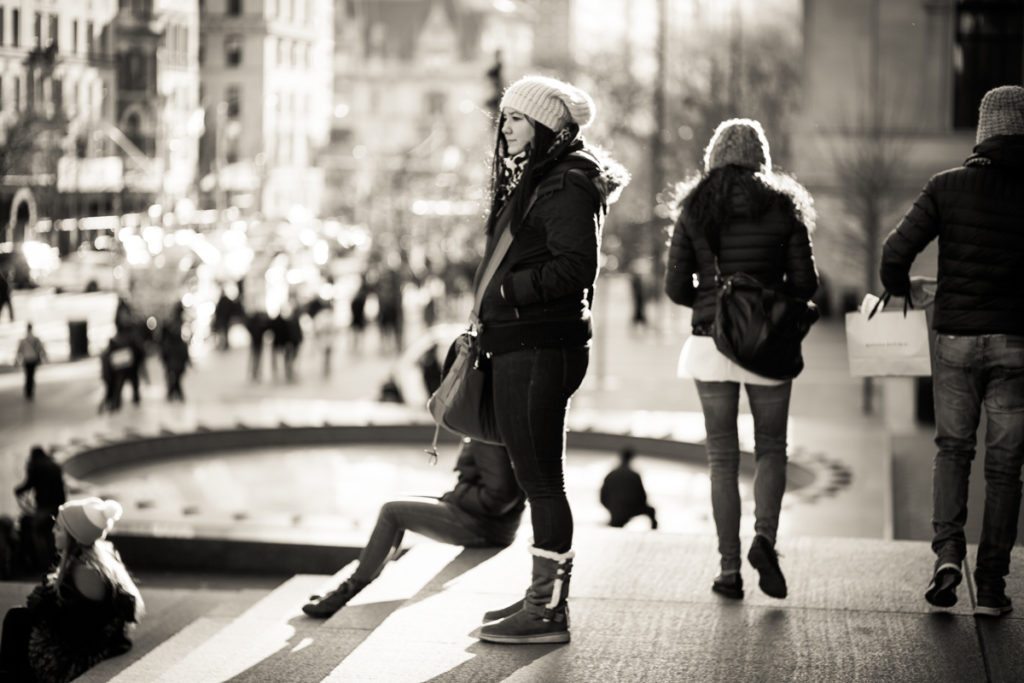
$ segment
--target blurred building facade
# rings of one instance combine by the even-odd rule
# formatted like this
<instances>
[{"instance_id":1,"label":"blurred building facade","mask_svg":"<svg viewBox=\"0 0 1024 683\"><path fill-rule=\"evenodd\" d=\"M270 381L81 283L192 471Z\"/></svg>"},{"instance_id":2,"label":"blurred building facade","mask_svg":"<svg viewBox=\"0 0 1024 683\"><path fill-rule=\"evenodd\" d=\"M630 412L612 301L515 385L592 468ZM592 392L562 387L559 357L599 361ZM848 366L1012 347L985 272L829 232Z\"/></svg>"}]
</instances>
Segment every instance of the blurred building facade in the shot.
<instances>
[{"instance_id":1,"label":"blurred building facade","mask_svg":"<svg viewBox=\"0 0 1024 683\"><path fill-rule=\"evenodd\" d=\"M0 242L18 242L35 235L67 249L75 248L85 232L116 228L116 223L79 220L143 210L157 202L172 207L189 196L194 186L200 120L195 116L198 102L198 0L7 0L0 3L0 127L4 132L4 157L0 177Z\"/></svg>"},{"instance_id":2,"label":"blurred building facade","mask_svg":"<svg viewBox=\"0 0 1024 683\"><path fill-rule=\"evenodd\" d=\"M500 95L500 86L527 71L532 59L533 36L528 7L509 1L469 0L340 0L336 25L335 90L330 150L323 160L332 194L325 207L327 213L367 225L376 232L391 230L400 233L432 221L448 222L474 220L480 212L479 199L488 175L486 162L495 142L489 102Z\"/></svg>"},{"instance_id":3,"label":"blurred building facade","mask_svg":"<svg viewBox=\"0 0 1024 683\"><path fill-rule=\"evenodd\" d=\"M815 257L836 291L848 291L847 306L869 289L877 290L876 275L880 242L911 204L918 191L935 172L961 164L974 147L978 108L982 95L993 86L1024 83L1024 3L1019 0L897 0L850 2L843 0L804 0L804 101L792 133L793 155L798 178L815 194L819 212ZM915 265L923 273L934 272L934 258L925 257Z\"/></svg>"},{"instance_id":4,"label":"blurred building facade","mask_svg":"<svg viewBox=\"0 0 1024 683\"><path fill-rule=\"evenodd\" d=\"M222 208L229 205L277 218L320 215L324 188L323 174L316 164L319 151L327 141L331 107L334 0L204 0L201 11L201 64L202 98L206 122L200 165L203 177L201 187L210 204Z\"/></svg>"}]
</instances>

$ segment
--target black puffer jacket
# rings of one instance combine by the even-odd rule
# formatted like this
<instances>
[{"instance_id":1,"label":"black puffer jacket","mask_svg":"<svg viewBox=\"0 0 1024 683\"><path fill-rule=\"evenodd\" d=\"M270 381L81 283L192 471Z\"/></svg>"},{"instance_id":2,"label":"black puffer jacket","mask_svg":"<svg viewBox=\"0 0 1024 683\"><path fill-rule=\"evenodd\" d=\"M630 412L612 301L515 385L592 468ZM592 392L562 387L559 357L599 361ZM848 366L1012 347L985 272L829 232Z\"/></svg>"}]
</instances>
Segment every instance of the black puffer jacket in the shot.
<instances>
[{"instance_id":1,"label":"black puffer jacket","mask_svg":"<svg viewBox=\"0 0 1024 683\"><path fill-rule=\"evenodd\" d=\"M538 180L536 201L518 226L512 226L513 242L482 298L480 313L482 325L481 345L485 351L502 353L524 348L576 347L586 345L591 337L591 306L597 273L600 235L610 196L628 180L628 173L614 161L602 158L578 142ZM496 235L492 235L476 277L479 278L496 242Z\"/></svg>"},{"instance_id":2,"label":"black puffer jacket","mask_svg":"<svg viewBox=\"0 0 1024 683\"><path fill-rule=\"evenodd\" d=\"M996 334L1024 334L1024 135L992 137L980 144L964 167L948 170L932 177L912 207L884 243L880 276L886 290L899 297L909 293L909 269L915 257L934 238L939 238L938 283L932 327L939 333L965 335Z\"/></svg>"},{"instance_id":3,"label":"black puffer jacket","mask_svg":"<svg viewBox=\"0 0 1024 683\"><path fill-rule=\"evenodd\" d=\"M682 200L682 209L672 234L666 277L666 293L673 302L693 308L692 325L694 334L709 335L716 308L714 256L703 227L714 218L721 221L708 227L719 236L719 267L724 276L741 271L754 277L765 286L781 290L800 299L809 300L817 289L818 281L809 234L814 225L809 195L797 183L782 176L766 178L747 170L729 166L711 171L707 180L694 187ZM712 179L713 174L725 174Z\"/></svg>"},{"instance_id":4,"label":"black puffer jacket","mask_svg":"<svg viewBox=\"0 0 1024 683\"><path fill-rule=\"evenodd\" d=\"M442 500L453 504L479 521L488 531L489 539L497 545L507 545L513 541L525 506L525 496L521 490L513 472L510 459L504 447L468 440L463 443L455 468L458 473L458 481L454 489L442 496Z\"/></svg>"}]
</instances>

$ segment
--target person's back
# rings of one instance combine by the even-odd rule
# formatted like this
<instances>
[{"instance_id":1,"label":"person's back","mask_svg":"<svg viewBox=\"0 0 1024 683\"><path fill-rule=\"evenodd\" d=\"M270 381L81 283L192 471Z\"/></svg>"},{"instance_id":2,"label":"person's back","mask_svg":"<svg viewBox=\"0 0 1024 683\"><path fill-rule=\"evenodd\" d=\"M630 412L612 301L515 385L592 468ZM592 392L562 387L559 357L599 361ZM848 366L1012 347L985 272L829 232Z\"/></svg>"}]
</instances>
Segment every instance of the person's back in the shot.
<instances>
[{"instance_id":1,"label":"person's back","mask_svg":"<svg viewBox=\"0 0 1024 683\"><path fill-rule=\"evenodd\" d=\"M880 273L886 291L899 297L913 294L909 271L912 262L932 239L939 239L938 277L933 324L936 333L933 368L937 453L934 465L933 549L937 559L925 597L930 604L945 608L957 603L956 588L962 577L961 565L966 555L967 484L974 455L982 404L987 415L985 464L986 496L983 523L975 571L977 594L976 614L998 616L1013 609L1004 589L1020 506L1020 477L1024 454L1024 404L1020 400L1024 393L1024 87L1006 86L989 91L982 101L974 153L962 167L935 175L884 245Z\"/></svg>"}]
</instances>

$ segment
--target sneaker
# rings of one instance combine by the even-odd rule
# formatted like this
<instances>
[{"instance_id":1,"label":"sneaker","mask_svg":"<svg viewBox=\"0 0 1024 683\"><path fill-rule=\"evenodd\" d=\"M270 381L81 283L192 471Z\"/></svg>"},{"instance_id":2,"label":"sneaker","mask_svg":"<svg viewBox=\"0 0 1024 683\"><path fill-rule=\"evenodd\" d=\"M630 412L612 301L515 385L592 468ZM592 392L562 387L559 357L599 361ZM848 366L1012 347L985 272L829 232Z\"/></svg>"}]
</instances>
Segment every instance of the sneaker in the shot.
<instances>
[{"instance_id":1,"label":"sneaker","mask_svg":"<svg viewBox=\"0 0 1024 683\"><path fill-rule=\"evenodd\" d=\"M984 616L999 617L1012 611L1012 602L1005 594L1003 590L995 590L989 589L979 586L977 592L977 602L973 613L978 616Z\"/></svg>"},{"instance_id":2,"label":"sneaker","mask_svg":"<svg viewBox=\"0 0 1024 683\"><path fill-rule=\"evenodd\" d=\"M759 573L759 587L768 596L780 599L786 598L788 593L786 582L778 561L778 555L770 541L762 535L756 535L748 553L748 560Z\"/></svg>"},{"instance_id":3,"label":"sneaker","mask_svg":"<svg viewBox=\"0 0 1024 683\"><path fill-rule=\"evenodd\" d=\"M363 585L349 580L344 582L336 589L323 596L311 596L311 601L302 607L302 612L311 617L325 619L330 617L343 607L357 594L362 590Z\"/></svg>"},{"instance_id":4,"label":"sneaker","mask_svg":"<svg viewBox=\"0 0 1024 683\"><path fill-rule=\"evenodd\" d=\"M742 577L738 570L733 572L723 573L715 578L712 587L712 591L718 594L731 599L739 600L743 599L744 594Z\"/></svg>"},{"instance_id":5,"label":"sneaker","mask_svg":"<svg viewBox=\"0 0 1024 683\"><path fill-rule=\"evenodd\" d=\"M958 600L956 589L962 579L962 575L959 565L952 563L944 563L937 568L925 593L925 598L928 603L936 607L947 608L954 606Z\"/></svg>"}]
</instances>

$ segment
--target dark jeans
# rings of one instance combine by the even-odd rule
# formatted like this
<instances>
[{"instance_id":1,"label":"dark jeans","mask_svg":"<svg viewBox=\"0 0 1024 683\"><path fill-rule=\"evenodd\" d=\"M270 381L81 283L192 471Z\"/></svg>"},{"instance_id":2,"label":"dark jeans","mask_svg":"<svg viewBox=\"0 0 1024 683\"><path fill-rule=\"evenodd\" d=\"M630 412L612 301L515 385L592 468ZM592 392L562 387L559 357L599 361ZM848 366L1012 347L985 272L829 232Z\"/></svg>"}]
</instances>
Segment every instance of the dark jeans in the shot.
<instances>
[{"instance_id":1,"label":"dark jeans","mask_svg":"<svg viewBox=\"0 0 1024 683\"><path fill-rule=\"evenodd\" d=\"M3 621L2 634L0 638L0 680L24 683L30 683L36 679L29 664L28 655L28 649L31 631L35 623L33 616L29 609L25 607L13 607L8 610Z\"/></svg>"},{"instance_id":2,"label":"dark jeans","mask_svg":"<svg viewBox=\"0 0 1024 683\"><path fill-rule=\"evenodd\" d=\"M38 366L38 362L25 362L23 367L24 371L24 398L31 400L34 398L35 382L35 373Z\"/></svg>"},{"instance_id":3,"label":"dark jeans","mask_svg":"<svg viewBox=\"0 0 1024 683\"><path fill-rule=\"evenodd\" d=\"M481 522L452 504L430 497L415 497L386 502L381 508L376 524L368 542L361 553L358 566L352 577L357 582L368 583L374 580L399 547L406 531L415 532L442 543L472 547L483 547L495 545L487 537L485 528Z\"/></svg>"},{"instance_id":4,"label":"dark jeans","mask_svg":"<svg viewBox=\"0 0 1024 683\"><path fill-rule=\"evenodd\" d=\"M573 521L564 486L565 422L570 398L580 385L586 373L589 361L589 348L530 349L497 355L491 359L493 376L493 396L498 430L510 457L516 477L530 504L535 547L561 553L572 549Z\"/></svg>"},{"instance_id":5,"label":"dark jeans","mask_svg":"<svg viewBox=\"0 0 1024 683\"><path fill-rule=\"evenodd\" d=\"M706 442L710 471L712 505L722 570L740 569L740 544L739 533L741 510L738 479L740 453L737 426L740 384L735 382L696 382L704 414L707 437ZM782 500L786 488L787 446L787 424L792 382L773 386L745 384L754 422L755 438L755 467L754 488L755 510L755 532L775 544Z\"/></svg>"},{"instance_id":6,"label":"dark jeans","mask_svg":"<svg viewBox=\"0 0 1024 683\"><path fill-rule=\"evenodd\" d=\"M933 472L933 549L940 562L961 562L967 553L964 526L967 515L968 483L982 404L987 414L985 472L986 492L982 529L975 574L978 584L1000 589L1009 570L1010 553L1016 538L1021 496L1021 470L1024 463L1024 336L1002 335L956 336L939 334L936 339L936 354L934 370L934 396L937 452Z\"/></svg>"}]
</instances>

